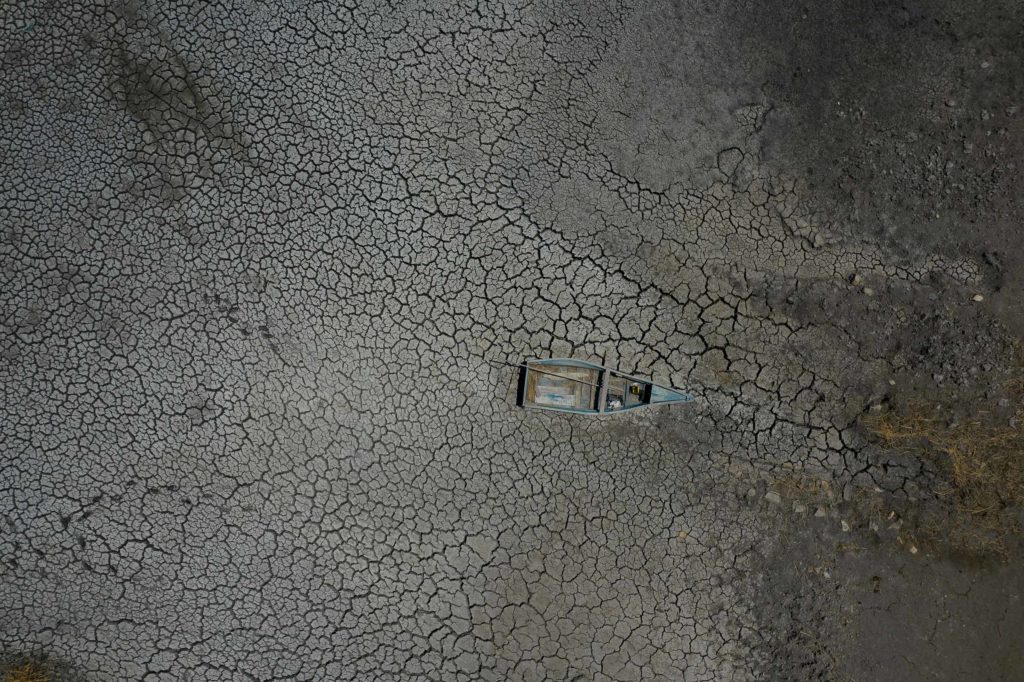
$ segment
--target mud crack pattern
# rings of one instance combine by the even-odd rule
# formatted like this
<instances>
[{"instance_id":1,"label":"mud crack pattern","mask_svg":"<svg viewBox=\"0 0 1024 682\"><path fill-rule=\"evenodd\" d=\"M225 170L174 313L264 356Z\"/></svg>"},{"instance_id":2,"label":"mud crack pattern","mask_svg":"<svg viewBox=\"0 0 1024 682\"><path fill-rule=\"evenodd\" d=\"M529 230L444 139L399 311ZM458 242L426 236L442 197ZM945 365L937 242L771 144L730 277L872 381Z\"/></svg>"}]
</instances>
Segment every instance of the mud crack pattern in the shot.
<instances>
[{"instance_id":1,"label":"mud crack pattern","mask_svg":"<svg viewBox=\"0 0 1024 682\"><path fill-rule=\"evenodd\" d=\"M851 238L805 201L800 181L762 168L759 135L772 103L752 98L724 101L707 139L651 140L664 107L651 105L646 58L658 53L655 24L674 12L619 3L149 3L28 3L5 11L0 134L9 173L0 187L4 464L0 630L6 648L51 651L97 679L741 680L755 678L763 639L743 586L769 521L729 472L752 459L763 469L809 468L900 490L910 473L872 466L852 425L892 369L886 353L828 313L855 274L917 291L938 271L967 286L983 281L985 264L971 255L895 259L869 240ZM511 371L493 362L568 355L593 358L697 392L696 404L606 420L527 414L512 407Z\"/></svg>"}]
</instances>

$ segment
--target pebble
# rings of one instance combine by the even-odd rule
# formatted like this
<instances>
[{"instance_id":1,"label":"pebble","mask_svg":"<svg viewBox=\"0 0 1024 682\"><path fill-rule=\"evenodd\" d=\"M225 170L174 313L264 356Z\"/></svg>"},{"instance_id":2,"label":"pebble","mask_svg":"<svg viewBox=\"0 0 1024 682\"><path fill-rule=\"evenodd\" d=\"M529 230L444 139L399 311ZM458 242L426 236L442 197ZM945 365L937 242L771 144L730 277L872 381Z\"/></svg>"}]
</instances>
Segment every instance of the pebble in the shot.
<instances>
[{"instance_id":1,"label":"pebble","mask_svg":"<svg viewBox=\"0 0 1024 682\"><path fill-rule=\"evenodd\" d=\"M853 285L858 286L863 283L863 279L860 274L854 274L850 280Z\"/></svg>"},{"instance_id":2,"label":"pebble","mask_svg":"<svg viewBox=\"0 0 1024 682\"><path fill-rule=\"evenodd\" d=\"M806 512L807 508L805 505L798 503L794 503L793 507L793 511L798 514L802 514Z\"/></svg>"},{"instance_id":3,"label":"pebble","mask_svg":"<svg viewBox=\"0 0 1024 682\"><path fill-rule=\"evenodd\" d=\"M818 506L815 512L815 517L822 518L827 515L827 509L823 506Z\"/></svg>"},{"instance_id":4,"label":"pebble","mask_svg":"<svg viewBox=\"0 0 1024 682\"><path fill-rule=\"evenodd\" d=\"M984 301L984 296L980 294L977 294L973 296L972 300L976 302L980 302Z\"/></svg>"},{"instance_id":5,"label":"pebble","mask_svg":"<svg viewBox=\"0 0 1024 682\"><path fill-rule=\"evenodd\" d=\"M875 292L872 288L868 287L864 287L863 292L866 296L873 296Z\"/></svg>"},{"instance_id":6,"label":"pebble","mask_svg":"<svg viewBox=\"0 0 1024 682\"><path fill-rule=\"evenodd\" d=\"M911 545L909 549L910 553L915 555L918 553L918 549L915 545Z\"/></svg>"},{"instance_id":7,"label":"pebble","mask_svg":"<svg viewBox=\"0 0 1024 682\"><path fill-rule=\"evenodd\" d=\"M841 527L843 532L848 532L850 531L850 527L849 523L845 520L841 520Z\"/></svg>"},{"instance_id":8,"label":"pebble","mask_svg":"<svg viewBox=\"0 0 1024 682\"><path fill-rule=\"evenodd\" d=\"M770 503L776 505L781 503L781 497L776 491L770 491L765 494L764 498Z\"/></svg>"}]
</instances>

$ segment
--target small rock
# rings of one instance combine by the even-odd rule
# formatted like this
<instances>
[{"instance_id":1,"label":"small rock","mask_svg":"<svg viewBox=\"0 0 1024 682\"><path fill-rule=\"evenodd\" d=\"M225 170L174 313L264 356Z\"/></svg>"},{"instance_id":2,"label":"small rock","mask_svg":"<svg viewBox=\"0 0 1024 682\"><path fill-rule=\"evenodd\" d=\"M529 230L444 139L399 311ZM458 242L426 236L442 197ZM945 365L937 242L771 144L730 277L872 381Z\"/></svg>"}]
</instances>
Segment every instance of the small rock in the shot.
<instances>
[{"instance_id":1,"label":"small rock","mask_svg":"<svg viewBox=\"0 0 1024 682\"><path fill-rule=\"evenodd\" d=\"M769 503L777 505L781 503L781 497L776 491L770 491L765 494L764 499L768 501Z\"/></svg>"},{"instance_id":2,"label":"small rock","mask_svg":"<svg viewBox=\"0 0 1024 682\"><path fill-rule=\"evenodd\" d=\"M892 379L891 378L888 382L890 386L894 386L896 385L896 381Z\"/></svg>"},{"instance_id":3,"label":"small rock","mask_svg":"<svg viewBox=\"0 0 1024 682\"><path fill-rule=\"evenodd\" d=\"M987 69L991 68L992 64L988 61L986 60L981 62L980 67L983 69Z\"/></svg>"},{"instance_id":4,"label":"small rock","mask_svg":"<svg viewBox=\"0 0 1024 682\"><path fill-rule=\"evenodd\" d=\"M954 98L949 98L945 100L945 105L948 107L955 107L957 104L957 100Z\"/></svg>"},{"instance_id":5,"label":"small rock","mask_svg":"<svg viewBox=\"0 0 1024 682\"><path fill-rule=\"evenodd\" d=\"M806 512L807 508L805 505L798 503L794 503L793 507L793 511L798 514L803 514Z\"/></svg>"},{"instance_id":6,"label":"small rock","mask_svg":"<svg viewBox=\"0 0 1024 682\"><path fill-rule=\"evenodd\" d=\"M815 517L822 518L827 515L827 509L823 506L818 506L815 511Z\"/></svg>"},{"instance_id":7,"label":"small rock","mask_svg":"<svg viewBox=\"0 0 1024 682\"><path fill-rule=\"evenodd\" d=\"M873 296L875 293L874 289L870 287L864 287L862 291L866 296Z\"/></svg>"},{"instance_id":8,"label":"small rock","mask_svg":"<svg viewBox=\"0 0 1024 682\"><path fill-rule=\"evenodd\" d=\"M858 286L863 283L863 279L860 274L853 274L850 280L851 284Z\"/></svg>"},{"instance_id":9,"label":"small rock","mask_svg":"<svg viewBox=\"0 0 1024 682\"><path fill-rule=\"evenodd\" d=\"M998 402L999 407L1004 407L1002 408L1008 407L1010 403L1009 399L1005 398L1000 398Z\"/></svg>"},{"instance_id":10,"label":"small rock","mask_svg":"<svg viewBox=\"0 0 1024 682\"><path fill-rule=\"evenodd\" d=\"M972 297L972 300L976 302L980 302L984 301L984 296L980 294L977 294Z\"/></svg>"},{"instance_id":11,"label":"small rock","mask_svg":"<svg viewBox=\"0 0 1024 682\"><path fill-rule=\"evenodd\" d=\"M918 548L914 545L910 545L910 546L909 550L911 554L915 554L915 556L918 552Z\"/></svg>"},{"instance_id":12,"label":"small rock","mask_svg":"<svg viewBox=\"0 0 1024 682\"><path fill-rule=\"evenodd\" d=\"M843 532L849 532L851 528L850 527L850 526L846 520L842 520L841 523L841 527Z\"/></svg>"}]
</instances>

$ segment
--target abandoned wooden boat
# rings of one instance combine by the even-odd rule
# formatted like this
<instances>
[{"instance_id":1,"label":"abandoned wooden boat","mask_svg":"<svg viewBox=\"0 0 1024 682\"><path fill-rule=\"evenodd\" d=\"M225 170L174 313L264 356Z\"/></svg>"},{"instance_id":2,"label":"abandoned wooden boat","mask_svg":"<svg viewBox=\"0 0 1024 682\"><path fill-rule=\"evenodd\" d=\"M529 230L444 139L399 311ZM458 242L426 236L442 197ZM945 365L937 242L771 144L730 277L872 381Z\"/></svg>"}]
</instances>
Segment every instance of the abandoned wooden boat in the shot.
<instances>
[{"instance_id":1,"label":"abandoned wooden boat","mask_svg":"<svg viewBox=\"0 0 1024 682\"><path fill-rule=\"evenodd\" d=\"M592 414L614 413L646 406L690 402L694 398L687 393L657 385L650 381L618 372L590 362L565 358L559 359L530 360L521 365L517 397L518 405L525 408Z\"/></svg>"}]
</instances>

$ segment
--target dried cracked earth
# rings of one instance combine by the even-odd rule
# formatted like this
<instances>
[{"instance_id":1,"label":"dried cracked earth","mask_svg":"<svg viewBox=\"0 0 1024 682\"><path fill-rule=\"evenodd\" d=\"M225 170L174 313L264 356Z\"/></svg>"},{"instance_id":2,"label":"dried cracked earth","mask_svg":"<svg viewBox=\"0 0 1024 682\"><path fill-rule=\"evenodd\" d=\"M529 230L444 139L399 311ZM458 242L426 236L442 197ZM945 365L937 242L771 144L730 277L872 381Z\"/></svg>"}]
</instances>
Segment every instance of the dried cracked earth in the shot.
<instances>
[{"instance_id":1,"label":"dried cracked earth","mask_svg":"<svg viewBox=\"0 0 1024 682\"><path fill-rule=\"evenodd\" d=\"M1016 1L798 2L329 2L28 2L0 3L0 383L0 642L5 660L39 659L55 680L1024 680L1021 548L1013 544L1001 559L970 559L911 541L854 513L858 499L901 510L934 498L935 465L880 448L861 417L896 401L929 400L998 411L1023 323L1024 5ZM694 392L695 403L594 419L516 409L513 362L561 355L588 358ZM780 482L813 480L830 494L813 506L787 496Z\"/></svg>"}]
</instances>

